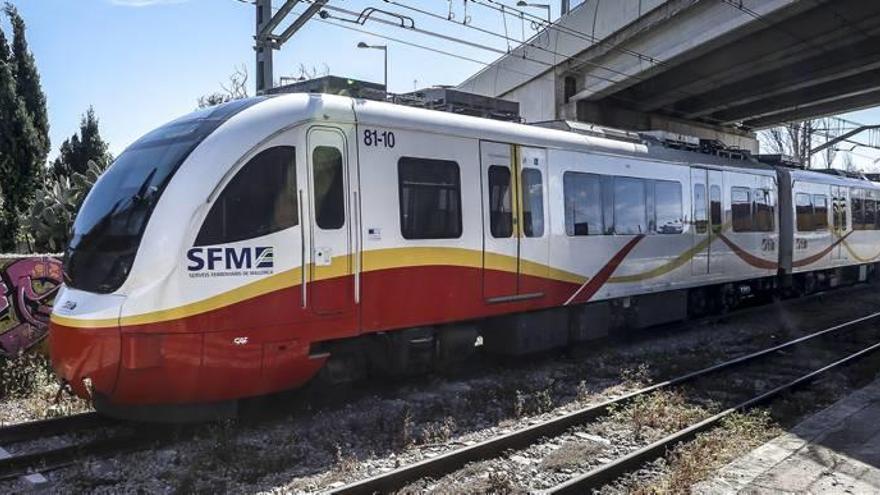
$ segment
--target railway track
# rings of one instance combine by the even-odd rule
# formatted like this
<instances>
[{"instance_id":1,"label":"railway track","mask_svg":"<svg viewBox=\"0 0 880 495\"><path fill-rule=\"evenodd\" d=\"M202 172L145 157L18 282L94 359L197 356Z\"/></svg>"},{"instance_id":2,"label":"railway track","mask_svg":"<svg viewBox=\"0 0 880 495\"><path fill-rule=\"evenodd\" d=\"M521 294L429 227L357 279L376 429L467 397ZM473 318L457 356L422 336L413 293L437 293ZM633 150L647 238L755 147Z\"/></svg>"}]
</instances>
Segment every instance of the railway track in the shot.
<instances>
[{"instance_id":1,"label":"railway track","mask_svg":"<svg viewBox=\"0 0 880 495\"><path fill-rule=\"evenodd\" d=\"M391 492L418 480L429 478L437 479L470 463L498 457L506 451L524 448L542 439L559 435L572 427L588 423L607 415L612 408L621 406L652 392L684 385L714 374L766 358L807 343L880 319L880 312L877 312L693 372L630 393L523 429L333 490L335 494ZM84 438L56 447L28 450L0 460L0 479L8 479L35 473L42 473L71 465L87 457L105 457L143 449L184 436L178 429L122 422L103 417L94 412L0 427L0 447L33 442L55 436L75 434ZM644 463L652 456L662 455L667 448L711 427L729 413L756 405L809 380L801 377L793 380L774 394L755 402L739 404L676 436L672 436L657 445L646 446L644 451L635 452L584 475L584 482L572 477L573 490L582 491L584 486L612 478L623 470ZM843 365L874 350L877 346L858 351L856 356L819 371L813 370L810 380L830 369Z\"/></svg>"},{"instance_id":2,"label":"railway track","mask_svg":"<svg viewBox=\"0 0 880 495\"><path fill-rule=\"evenodd\" d=\"M16 424L0 428L0 446L5 447L11 445L38 441L57 436L86 434L90 438L32 452L17 454L0 459L0 479L8 479L31 474L46 472L73 464L83 458L89 456L102 457L145 448L168 436L149 428L145 428L104 417L94 412L90 412L61 417Z\"/></svg>"},{"instance_id":3,"label":"railway track","mask_svg":"<svg viewBox=\"0 0 880 495\"><path fill-rule=\"evenodd\" d=\"M497 437L429 459L331 490L327 493L338 495L350 495L394 492L422 479L438 480L472 463L496 458L508 452L524 449L542 440L561 435L571 428L589 423L607 415L613 410L653 392L685 386L719 373L762 362L775 357L774 366L779 360L779 356L800 346L826 342L826 338L862 328L867 324L880 320L880 311L783 343L640 389L620 397L591 406ZM828 372L847 365L880 349L880 332L874 331L870 343L848 342L842 346L845 355L817 368L806 369L802 366L790 365L780 374L785 382L745 399L699 422L617 459L599 466L592 470L573 477L564 483L549 489L547 493L583 493L600 487L630 472L637 470L646 463L664 455L667 450L715 426L724 418L735 412L742 411L764 404L784 393L805 385Z\"/></svg>"}]
</instances>

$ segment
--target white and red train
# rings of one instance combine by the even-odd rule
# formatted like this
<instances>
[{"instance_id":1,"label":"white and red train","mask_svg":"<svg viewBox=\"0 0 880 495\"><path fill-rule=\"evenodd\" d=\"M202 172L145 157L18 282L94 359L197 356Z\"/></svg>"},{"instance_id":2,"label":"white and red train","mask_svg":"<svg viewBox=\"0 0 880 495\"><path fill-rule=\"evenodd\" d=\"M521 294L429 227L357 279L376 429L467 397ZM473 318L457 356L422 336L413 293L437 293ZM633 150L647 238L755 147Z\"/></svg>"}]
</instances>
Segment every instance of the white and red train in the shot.
<instances>
[{"instance_id":1,"label":"white and red train","mask_svg":"<svg viewBox=\"0 0 880 495\"><path fill-rule=\"evenodd\" d=\"M242 100L183 117L148 134L126 150L96 184L81 208L65 258L66 286L56 299L50 333L51 360L61 379L107 414L145 417L233 410L237 399L299 387L319 374L338 381L374 372L396 374L449 365L472 352L479 336L488 352L523 354L597 337L622 326L642 327L709 312L761 291L807 292L842 283L869 279L880 256L880 188L869 181L676 150L645 142L631 142L337 96L295 94Z\"/></svg>"}]
</instances>

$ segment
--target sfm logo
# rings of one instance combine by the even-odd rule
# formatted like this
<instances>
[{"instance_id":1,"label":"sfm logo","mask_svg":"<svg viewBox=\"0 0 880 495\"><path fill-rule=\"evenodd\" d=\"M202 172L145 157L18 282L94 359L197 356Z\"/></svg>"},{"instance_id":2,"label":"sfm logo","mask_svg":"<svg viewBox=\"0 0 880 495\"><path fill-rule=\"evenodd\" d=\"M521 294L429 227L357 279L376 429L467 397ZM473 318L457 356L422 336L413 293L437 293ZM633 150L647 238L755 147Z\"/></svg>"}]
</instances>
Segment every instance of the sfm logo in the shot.
<instances>
[{"instance_id":1,"label":"sfm logo","mask_svg":"<svg viewBox=\"0 0 880 495\"><path fill-rule=\"evenodd\" d=\"M196 247L190 249L187 253L188 264L187 268L189 272L200 271L206 269L210 271L217 270L236 270L257 268L261 269L274 267L274 258L273 247L254 247L234 248L230 247L222 248L200 248Z\"/></svg>"}]
</instances>

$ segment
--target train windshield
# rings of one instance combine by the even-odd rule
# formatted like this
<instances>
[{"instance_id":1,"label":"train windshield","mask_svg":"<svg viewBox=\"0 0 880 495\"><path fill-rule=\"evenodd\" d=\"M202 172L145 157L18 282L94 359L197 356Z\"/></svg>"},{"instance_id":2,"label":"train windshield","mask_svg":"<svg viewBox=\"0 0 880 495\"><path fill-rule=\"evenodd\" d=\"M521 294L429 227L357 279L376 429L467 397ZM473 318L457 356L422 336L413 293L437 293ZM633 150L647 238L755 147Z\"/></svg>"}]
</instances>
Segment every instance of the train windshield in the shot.
<instances>
[{"instance_id":1,"label":"train windshield","mask_svg":"<svg viewBox=\"0 0 880 495\"><path fill-rule=\"evenodd\" d=\"M149 218L161 194L175 172L197 145L229 118L264 99L257 97L228 103L196 112L171 122L147 134L125 150L99 179L87 196L74 222L71 241L65 253L64 267L67 286L91 292L109 293L118 289L126 279L134 260L137 249Z\"/></svg>"}]
</instances>

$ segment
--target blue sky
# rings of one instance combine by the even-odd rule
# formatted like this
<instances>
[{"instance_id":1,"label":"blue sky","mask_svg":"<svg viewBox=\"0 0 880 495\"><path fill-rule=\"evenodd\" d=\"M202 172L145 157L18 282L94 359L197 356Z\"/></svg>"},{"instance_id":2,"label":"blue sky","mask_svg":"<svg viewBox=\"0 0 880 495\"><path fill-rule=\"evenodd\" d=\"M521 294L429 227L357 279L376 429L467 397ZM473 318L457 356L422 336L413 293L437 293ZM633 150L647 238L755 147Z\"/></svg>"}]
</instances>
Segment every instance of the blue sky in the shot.
<instances>
[{"instance_id":1,"label":"blue sky","mask_svg":"<svg viewBox=\"0 0 880 495\"><path fill-rule=\"evenodd\" d=\"M195 108L198 96L216 91L237 66L245 65L250 73L249 91L253 92L253 56L254 7L239 0L13 0L28 24L28 40L37 60L49 106L53 157L60 143L76 131L81 114L92 104L101 122L102 133L116 154L149 130ZM382 55L380 51L356 49L357 42L388 43L390 54L390 90L397 92L438 84L456 84L483 67L479 64L437 54L317 22L309 22L275 57L275 76L298 75L300 65L322 71L327 66L332 74L382 82ZM488 62L496 58L497 54L369 23L367 29ZM506 49L505 42L441 20L431 20L417 16L418 27L443 32L498 49ZM505 32L500 14L471 4L473 24L498 32ZM408 4L446 15L447 0L409 0ZM367 0L332 0L332 4L357 11L380 2ZM880 110L872 109L847 116L861 123L880 122ZM510 21L507 28L512 38L530 34L529 26ZM857 165L869 165L880 153L859 150L866 158L855 157ZM454 14L460 19L464 14L461 1L454 1ZM283 0L274 0L277 8Z\"/></svg>"}]
</instances>

